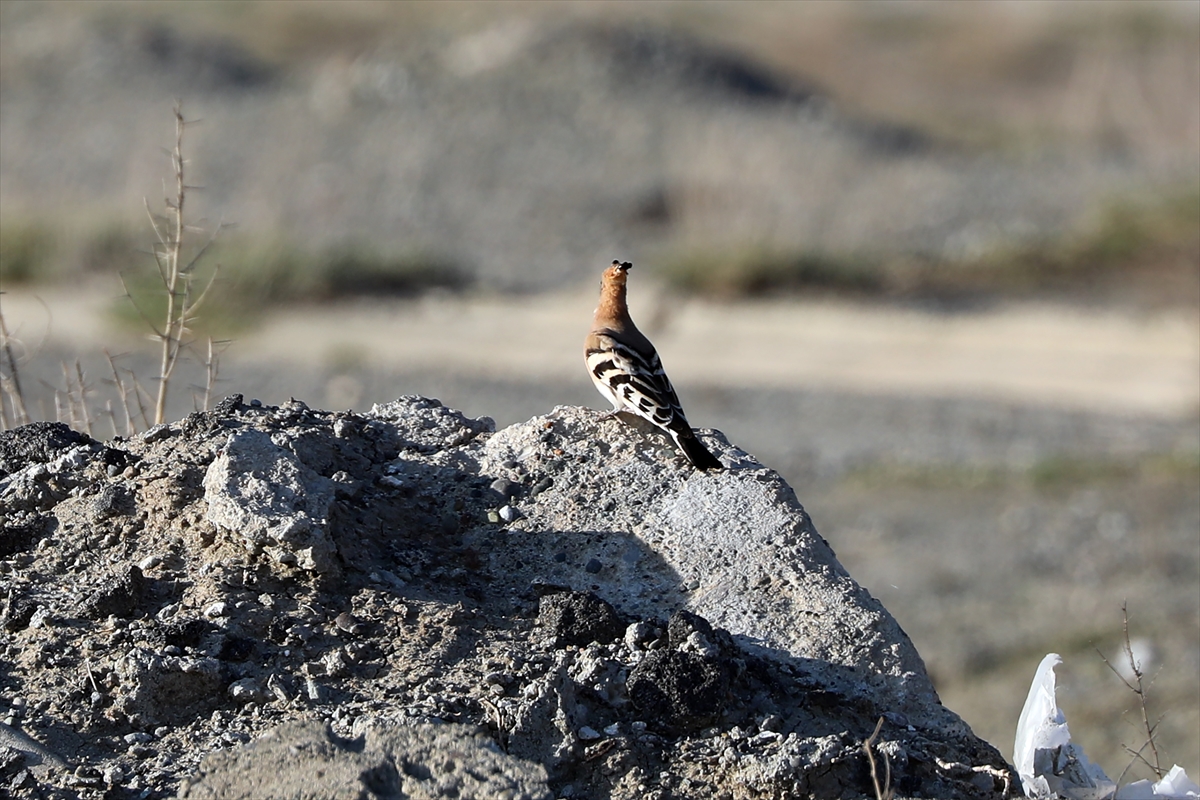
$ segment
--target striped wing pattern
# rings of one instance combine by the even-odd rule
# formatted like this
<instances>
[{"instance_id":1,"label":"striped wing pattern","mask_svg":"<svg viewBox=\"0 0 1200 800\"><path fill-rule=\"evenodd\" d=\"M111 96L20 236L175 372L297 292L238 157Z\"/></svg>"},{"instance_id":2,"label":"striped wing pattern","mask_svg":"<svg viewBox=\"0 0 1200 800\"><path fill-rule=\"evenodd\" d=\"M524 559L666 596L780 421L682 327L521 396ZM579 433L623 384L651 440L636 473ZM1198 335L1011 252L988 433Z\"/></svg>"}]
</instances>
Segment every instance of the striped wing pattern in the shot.
<instances>
[{"instance_id":1,"label":"striped wing pattern","mask_svg":"<svg viewBox=\"0 0 1200 800\"><path fill-rule=\"evenodd\" d=\"M619 343L607 336L600 336L601 348L587 350L587 366L599 389L613 401L615 406L641 416L659 427L676 432L691 431L676 394L664 370L656 352L642 353Z\"/></svg>"}]
</instances>

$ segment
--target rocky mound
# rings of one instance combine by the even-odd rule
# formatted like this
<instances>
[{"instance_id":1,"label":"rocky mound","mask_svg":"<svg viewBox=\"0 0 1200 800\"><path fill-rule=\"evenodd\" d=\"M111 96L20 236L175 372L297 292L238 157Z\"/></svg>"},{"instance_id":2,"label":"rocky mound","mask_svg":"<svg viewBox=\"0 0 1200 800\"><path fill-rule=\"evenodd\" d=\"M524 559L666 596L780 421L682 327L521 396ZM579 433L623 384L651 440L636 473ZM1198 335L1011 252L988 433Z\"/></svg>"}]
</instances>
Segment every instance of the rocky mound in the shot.
<instances>
[{"instance_id":1,"label":"rocky mound","mask_svg":"<svg viewBox=\"0 0 1200 800\"><path fill-rule=\"evenodd\" d=\"M0 624L4 629L0 698L9 710L0 731L0 786L24 797L448 797L729 798L874 796L863 745L882 718L873 753L900 795L990 798L1009 789L1005 760L940 704L911 642L883 607L848 576L782 479L712 431L704 439L730 469L714 475L696 472L655 432L584 409L566 407L495 433L491 419L470 419L429 399L407 397L365 413L315 411L296 401L274 409L233 396L215 409L127 440L99 443L52 422L0 434Z\"/></svg>"}]
</instances>

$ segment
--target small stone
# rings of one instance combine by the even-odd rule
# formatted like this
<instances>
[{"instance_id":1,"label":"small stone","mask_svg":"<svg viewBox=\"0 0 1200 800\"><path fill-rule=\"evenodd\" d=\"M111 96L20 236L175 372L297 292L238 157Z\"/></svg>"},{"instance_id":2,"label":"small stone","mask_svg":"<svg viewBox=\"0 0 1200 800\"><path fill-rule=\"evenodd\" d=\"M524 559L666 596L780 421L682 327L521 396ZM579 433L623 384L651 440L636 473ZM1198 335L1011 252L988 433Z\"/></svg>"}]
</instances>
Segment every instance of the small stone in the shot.
<instances>
[{"instance_id":1,"label":"small stone","mask_svg":"<svg viewBox=\"0 0 1200 800\"><path fill-rule=\"evenodd\" d=\"M361 631L362 625L349 612L342 612L336 617L334 621L337 628L344 632L352 634L356 634Z\"/></svg>"},{"instance_id":2,"label":"small stone","mask_svg":"<svg viewBox=\"0 0 1200 800\"><path fill-rule=\"evenodd\" d=\"M500 516L498 512L494 510L490 510L488 513L488 521L493 524L498 523L502 521Z\"/></svg>"},{"instance_id":3,"label":"small stone","mask_svg":"<svg viewBox=\"0 0 1200 800\"><path fill-rule=\"evenodd\" d=\"M154 737L150 734L142 731L137 731L127 734L122 737L124 742L129 745L144 744L153 741Z\"/></svg>"},{"instance_id":4,"label":"small stone","mask_svg":"<svg viewBox=\"0 0 1200 800\"><path fill-rule=\"evenodd\" d=\"M602 735L594 729L588 726L583 726L578 731L578 736L581 741L593 741L602 738Z\"/></svg>"},{"instance_id":5,"label":"small stone","mask_svg":"<svg viewBox=\"0 0 1200 800\"><path fill-rule=\"evenodd\" d=\"M137 565L140 570L146 571L155 567L161 564L163 560L160 555L151 555L141 560Z\"/></svg>"},{"instance_id":6,"label":"small stone","mask_svg":"<svg viewBox=\"0 0 1200 800\"><path fill-rule=\"evenodd\" d=\"M110 765L104 769L102 776L105 784L112 786L120 784L125 780L126 774L123 768L119 765Z\"/></svg>"},{"instance_id":7,"label":"small stone","mask_svg":"<svg viewBox=\"0 0 1200 800\"><path fill-rule=\"evenodd\" d=\"M272 673L267 681L267 688L276 698L280 703L286 703L290 700L290 696L276 674Z\"/></svg>"},{"instance_id":8,"label":"small stone","mask_svg":"<svg viewBox=\"0 0 1200 800\"><path fill-rule=\"evenodd\" d=\"M253 701L260 698L261 692L256 682L251 678L245 678L234 682L229 685L227 692L232 699L240 703L245 703Z\"/></svg>"},{"instance_id":9,"label":"small stone","mask_svg":"<svg viewBox=\"0 0 1200 800\"><path fill-rule=\"evenodd\" d=\"M759 726L760 730L776 732L782 728L783 720L778 714L769 714L760 721Z\"/></svg>"},{"instance_id":10,"label":"small stone","mask_svg":"<svg viewBox=\"0 0 1200 800\"><path fill-rule=\"evenodd\" d=\"M505 505L499 509L498 514L503 521L507 523L511 523L522 516L520 511L510 505Z\"/></svg>"},{"instance_id":11,"label":"small stone","mask_svg":"<svg viewBox=\"0 0 1200 800\"><path fill-rule=\"evenodd\" d=\"M498 478L490 483L490 488L509 500L519 492L520 485L512 481L505 478Z\"/></svg>"},{"instance_id":12,"label":"small stone","mask_svg":"<svg viewBox=\"0 0 1200 800\"><path fill-rule=\"evenodd\" d=\"M229 606L225 601L216 601L205 608L203 612L204 616L213 619L223 617L228 614Z\"/></svg>"},{"instance_id":13,"label":"small stone","mask_svg":"<svg viewBox=\"0 0 1200 800\"><path fill-rule=\"evenodd\" d=\"M650 641L655 637L655 630L652 626L645 622L640 621L631 624L626 628L624 639L627 648L631 651L636 651L641 649Z\"/></svg>"},{"instance_id":14,"label":"small stone","mask_svg":"<svg viewBox=\"0 0 1200 800\"><path fill-rule=\"evenodd\" d=\"M604 734L611 737L620 735L620 723L614 723L604 728Z\"/></svg>"}]
</instances>

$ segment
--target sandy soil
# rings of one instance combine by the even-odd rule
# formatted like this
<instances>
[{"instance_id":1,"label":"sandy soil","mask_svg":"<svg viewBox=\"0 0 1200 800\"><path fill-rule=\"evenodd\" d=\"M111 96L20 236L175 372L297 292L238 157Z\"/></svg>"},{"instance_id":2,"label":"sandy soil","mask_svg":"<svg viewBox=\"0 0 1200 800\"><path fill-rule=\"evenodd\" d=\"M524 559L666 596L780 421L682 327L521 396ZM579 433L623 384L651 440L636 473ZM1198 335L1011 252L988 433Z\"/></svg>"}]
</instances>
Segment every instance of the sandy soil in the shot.
<instances>
[{"instance_id":1,"label":"sandy soil","mask_svg":"<svg viewBox=\"0 0 1200 800\"><path fill-rule=\"evenodd\" d=\"M1015 305L972 313L939 313L836 302L682 303L649 293L631 309L656 344L674 382L730 388L832 390L880 394L988 399L1100 412L1172 417L1194 413L1200 404L1200 314L1177 311L1151 316L1117 311L1090 311L1041 304ZM563 381L580 376L580 346L595 301L591 291L524 298L472 299L437 297L417 301L359 302L276 312L255 331L240 336L225 362L259 361L308 367L352 365L396 371L435 370L514 380ZM76 347L93 347L111 337L103 317L109 295L95 292L17 292L3 296L3 312L10 329L33 345L50 325L53 340Z\"/></svg>"}]
</instances>

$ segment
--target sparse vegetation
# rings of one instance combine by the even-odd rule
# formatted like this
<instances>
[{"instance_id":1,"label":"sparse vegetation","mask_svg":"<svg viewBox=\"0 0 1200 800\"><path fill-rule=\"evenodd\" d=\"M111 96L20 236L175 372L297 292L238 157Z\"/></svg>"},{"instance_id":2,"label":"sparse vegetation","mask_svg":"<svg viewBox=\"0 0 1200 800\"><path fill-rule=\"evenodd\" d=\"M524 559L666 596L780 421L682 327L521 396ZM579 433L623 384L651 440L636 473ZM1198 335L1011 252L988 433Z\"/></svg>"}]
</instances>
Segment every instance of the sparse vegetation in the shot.
<instances>
[{"instance_id":1,"label":"sparse vegetation","mask_svg":"<svg viewBox=\"0 0 1200 800\"><path fill-rule=\"evenodd\" d=\"M1190 190L1150 201L1116 200L1103 205L1088 224L1056 241L1003 246L974 255L956 258L788 253L756 245L741 249L707 250L666 257L660 273L669 286L683 293L726 299L799 292L898 299L977 297L983 299L1056 295L1093 297L1101 281L1118 290L1149 280L1168 283L1159 299L1175 304L1200 305L1200 192ZM1181 295L1173 290L1177 283L1186 289ZM1141 285L1135 294L1144 295L1147 287Z\"/></svg>"},{"instance_id":2,"label":"sparse vegetation","mask_svg":"<svg viewBox=\"0 0 1200 800\"><path fill-rule=\"evenodd\" d=\"M188 190L193 188L185 183L185 159L183 153L183 136L188 123L184 118L179 104L174 108L176 139L171 155L176 196L166 199L167 214L163 216L153 214L147 201L146 209L157 240L152 250L158 273L165 310L159 316L151 317L126 287L127 295L160 344L161 355L154 418L155 424L164 423L167 397L172 376L184 350L191 342L192 327L200 310L216 282L218 266L204 280L198 280L197 267L223 228L219 225L210 232L205 242L185 257L185 236L192 231L185 221L185 203Z\"/></svg>"},{"instance_id":3,"label":"sparse vegetation","mask_svg":"<svg viewBox=\"0 0 1200 800\"><path fill-rule=\"evenodd\" d=\"M1141 763L1153 771L1156 778L1161 780L1165 774L1156 743L1156 732L1162 717L1151 723L1148 708L1148 687L1153 681L1147 682L1142 663L1135 655L1129 632L1129 620L1127 603L1122 603L1122 616L1123 651L1128 669L1127 673L1113 665L1105 655L1097 649L1101 659L1108 667L1136 697L1140 716L1141 727L1145 734L1144 743L1136 750L1125 744L1125 749L1133 758L1116 779L1116 783L1120 785L1130 768L1136 763ZM1144 754L1148 749L1149 757Z\"/></svg>"}]
</instances>

